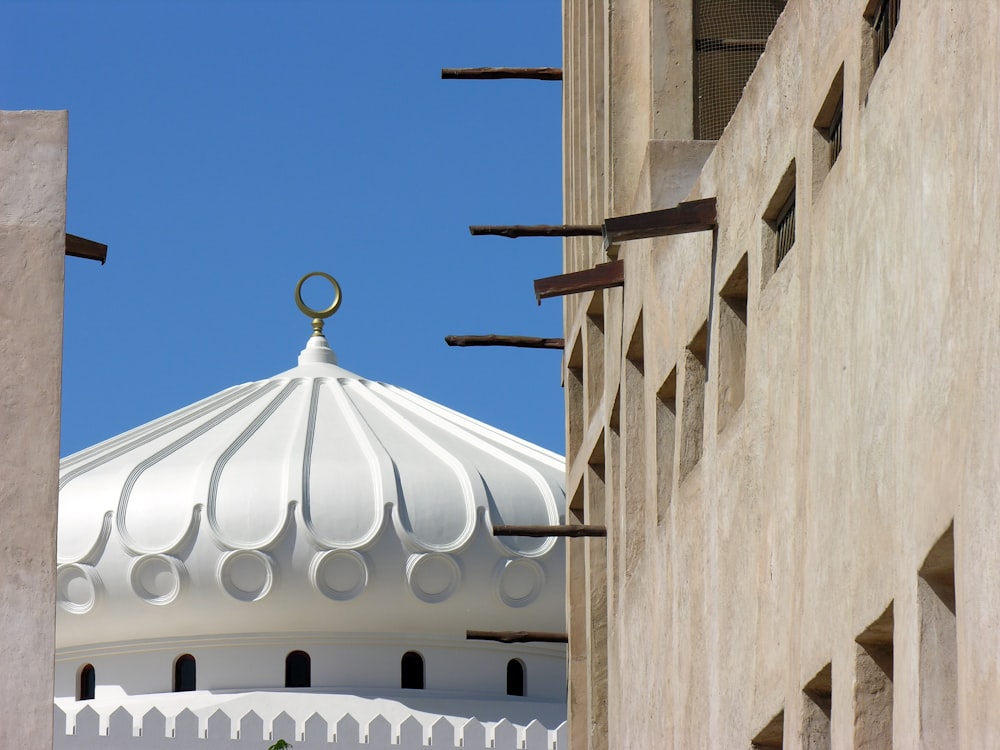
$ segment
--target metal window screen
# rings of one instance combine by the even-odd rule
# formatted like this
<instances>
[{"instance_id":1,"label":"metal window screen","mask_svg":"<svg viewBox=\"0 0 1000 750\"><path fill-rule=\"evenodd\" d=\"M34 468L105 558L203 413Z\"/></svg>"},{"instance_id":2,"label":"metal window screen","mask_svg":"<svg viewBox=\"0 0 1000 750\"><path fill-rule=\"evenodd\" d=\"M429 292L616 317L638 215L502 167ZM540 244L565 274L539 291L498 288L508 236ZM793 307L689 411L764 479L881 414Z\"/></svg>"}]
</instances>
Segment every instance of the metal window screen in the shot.
<instances>
[{"instance_id":1,"label":"metal window screen","mask_svg":"<svg viewBox=\"0 0 1000 750\"><path fill-rule=\"evenodd\" d=\"M695 115L694 132L697 139L714 140L719 138L729 121L741 97L745 86L765 46L768 37L785 5L786 0L694 0L694 25Z\"/></svg>"}]
</instances>

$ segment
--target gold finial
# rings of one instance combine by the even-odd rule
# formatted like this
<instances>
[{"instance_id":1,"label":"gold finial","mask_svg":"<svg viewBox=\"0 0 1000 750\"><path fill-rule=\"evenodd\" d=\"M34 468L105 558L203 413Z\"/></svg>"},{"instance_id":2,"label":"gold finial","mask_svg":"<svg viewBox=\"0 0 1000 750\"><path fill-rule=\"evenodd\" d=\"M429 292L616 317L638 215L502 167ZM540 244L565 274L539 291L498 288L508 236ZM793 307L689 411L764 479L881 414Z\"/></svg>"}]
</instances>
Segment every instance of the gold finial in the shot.
<instances>
[{"instance_id":1,"label":"gold finial","mask_svg":"<svg viewBox=\"0 0 1000 750\"><path fill-rule=\"evenodd\" d=\"M313 336L323 336L324 319L333 315L338 309L342 301L342 292L339 284L332 276L324 272L316 271L307 274L298 281L295 291L296 303L301 312L312 319ZM303 300L301 290L304 282L313 277L323 277L332 284L334 291L334 298L332 304L324 310L315 310L307 306Z\"/></svg>"}]
</instances>

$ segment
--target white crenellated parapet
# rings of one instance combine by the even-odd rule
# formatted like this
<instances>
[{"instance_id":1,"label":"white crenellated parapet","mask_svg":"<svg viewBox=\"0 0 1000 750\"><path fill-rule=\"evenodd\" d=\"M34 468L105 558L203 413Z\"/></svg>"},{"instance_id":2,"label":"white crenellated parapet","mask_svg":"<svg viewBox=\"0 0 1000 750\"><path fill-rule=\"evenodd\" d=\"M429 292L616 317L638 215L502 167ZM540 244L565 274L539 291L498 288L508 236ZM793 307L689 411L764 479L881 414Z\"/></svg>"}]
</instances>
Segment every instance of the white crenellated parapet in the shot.
<instances>
[{"instance_id":1,"label":"white crenellated parapet","mask_svg":"<svg viewBox=\"0 0 1000 750\"><path fill-rule=\"evenodd\" d=\"M395 725L381 714L362 725L348 713L332 725L317 713L299 724L284 711L267 723L254 710L238 717L229 716L221 707L204 722L188 708L169 718L155 707L136 718L123 706L103 718L89 705L70 717L57 705L54 710L54 750L180 750L192 747L193 739L205 750L264 750L276 740L283 739L294 745L295 750L422 750L428 747L446 750L564 750L568 747L566 722L551 731L536 720L524 727L518 727L506 720L483 723L473 718L460 725L443 716L426 725L412 715Z\"/></svg>"}]
</instances>

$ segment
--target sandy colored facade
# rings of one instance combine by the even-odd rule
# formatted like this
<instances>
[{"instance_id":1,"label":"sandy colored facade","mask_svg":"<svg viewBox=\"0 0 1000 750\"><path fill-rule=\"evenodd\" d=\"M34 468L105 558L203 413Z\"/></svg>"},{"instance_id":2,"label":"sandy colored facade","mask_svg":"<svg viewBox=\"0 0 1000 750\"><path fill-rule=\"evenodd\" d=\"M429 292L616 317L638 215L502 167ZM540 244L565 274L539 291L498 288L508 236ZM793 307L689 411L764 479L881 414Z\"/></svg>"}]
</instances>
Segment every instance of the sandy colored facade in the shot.
<instances>
[{"instance_id":1,"label":"sandy colored facade","mask_svg":"<svg viewBox=\"0 0 1000 750\"><path fill-rule=\"evenodd\" d=\"M578 520L607 525L609 538L569 541L570 741L573 748L984 748L1000 746L1000 223L1000 5L988 0L902 0L892 40L878 61L875 0L788 0L728 125L717 141L696 140L699 73L695 59L699 4L686 0L564 0L564 221L583 224L715 196L717 229L622 243L610 251L624 262L625 286L565 297L568 499ZM571 238L565 244L566 273L609 261L600 238ZM838 110L842 113L838 155L832 159Z\"/></svg>"},{"instance_id":2,"label":"sandy colored facade","mask_svg":"<svg viewBox=\"0 0 1000 750\"><path fill-rule=\"evenodd\" d=\"M0 695L0 748L51 747L55 608L55 556L61 380L67 153L67 114L63 112L0 112L0 514L0 662L7 677Z\"/></svg>"}]
</instances>

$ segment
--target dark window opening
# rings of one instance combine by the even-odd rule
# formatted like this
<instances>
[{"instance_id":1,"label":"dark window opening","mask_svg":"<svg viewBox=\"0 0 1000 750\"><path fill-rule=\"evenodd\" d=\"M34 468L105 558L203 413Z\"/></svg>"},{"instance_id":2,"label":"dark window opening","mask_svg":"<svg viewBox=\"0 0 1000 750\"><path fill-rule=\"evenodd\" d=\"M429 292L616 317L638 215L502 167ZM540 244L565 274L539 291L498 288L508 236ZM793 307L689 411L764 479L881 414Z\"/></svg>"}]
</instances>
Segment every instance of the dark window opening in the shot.
<instances>
[{"instance_id":1,"label":"dark window opening","mask_svg":"<svg viewBox=\"0 0 1000 750\"><path fill-rule=\"evenodd\" d=\"M174 674L173 691L176 692L196 691L196 662L194 657L189 654L184 654L176 659L174 666Z\"/></svg>"},{"instance_id":2,"label":"dark window opening","mask_svg":"<svg viewBox=\"0 0 1000 750\"><path fill-rule=\"evenodd\" d=\"M290 652L286 657L285 668L285 687L292 688L307 688L311 687L311 660L309 654L303 651L298 650Z\"/></svg>"},{"instance_id":3,"label":"dark window opening","mask_svg":"<svg viewBox=\"0 0 1000 750\"><path fill-rule=\"evenodd\" d=\"M424 689L424 662L423 658L419 653L410 651L404 654L401 661L401 688L406 689Z\"/></svg>"},{"instance_id":4,"label":"dark window opening","mask_svg":"<svg viewBox=\"0 0 1000 750\"><path fill-rule=\"evenodd\" d=\"M523 663L517 659L511 659L507 665L507 695L516 696L525 696L525 669Z\"/></svg>"},{"instance_id":5,"label":"dark window opening","mask_svg":"<svg viewBox=\"0 0 1000 750\"><path fill-rule=\"evenodd\" d=\"M889 46L898 24L901 0L879 0L872 16L873 41L874 45L874 67L877 69Z\"/></svg>"},{"instance_id":6,"label":"dark window opening","mask_svg":"<svg viewBox=\"0 0 1000 750\"><path fill-rule=\"evenodd\" d=\"M96 688L96 676L94 666L87 664L80 669L77 700L91 700L95 698Z\"/></svg>"}]
</instances>

